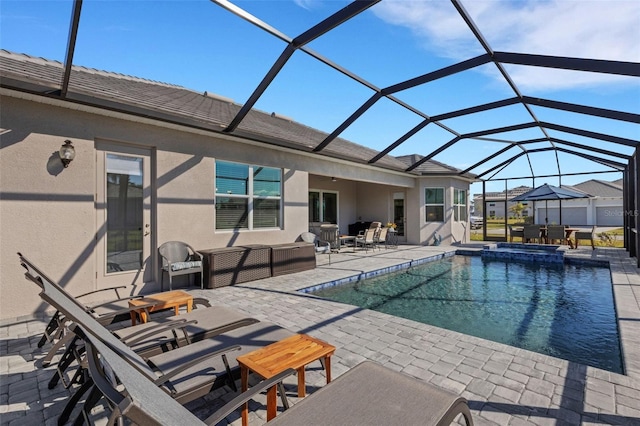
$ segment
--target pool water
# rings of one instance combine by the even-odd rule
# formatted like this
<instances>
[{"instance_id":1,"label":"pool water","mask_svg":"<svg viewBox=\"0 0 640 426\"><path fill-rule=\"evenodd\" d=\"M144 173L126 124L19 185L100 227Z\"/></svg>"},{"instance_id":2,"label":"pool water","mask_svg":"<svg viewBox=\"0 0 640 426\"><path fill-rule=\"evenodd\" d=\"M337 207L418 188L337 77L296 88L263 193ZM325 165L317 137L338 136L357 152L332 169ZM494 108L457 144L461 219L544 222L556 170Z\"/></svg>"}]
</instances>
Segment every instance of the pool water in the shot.
<instances>
[{"instance_id":1,"label":"pool water","mask_svg":"<svg viewBox=\"0 0 640 426\"><path fill-rule=\"evenodd\" d=\"M574 265L545 265L529 262L508 262L486 259L476 256L454 256L401 271L347 284L330 287L314 292L317 296L374 310L525 349L619 373L623 370L609 268Z\"/></svg>"}]
</instances>

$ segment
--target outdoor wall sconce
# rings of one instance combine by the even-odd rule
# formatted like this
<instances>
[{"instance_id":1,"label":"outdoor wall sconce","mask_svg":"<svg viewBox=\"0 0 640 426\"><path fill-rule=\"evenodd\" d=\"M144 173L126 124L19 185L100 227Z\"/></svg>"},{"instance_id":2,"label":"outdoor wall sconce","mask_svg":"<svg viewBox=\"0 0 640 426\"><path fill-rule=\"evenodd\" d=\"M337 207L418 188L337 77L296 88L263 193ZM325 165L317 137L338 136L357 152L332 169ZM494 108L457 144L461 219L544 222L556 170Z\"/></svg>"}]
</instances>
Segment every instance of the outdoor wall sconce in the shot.
<instances>
[{"instance_id":1,"label":"outdoor wall sconce","mask_svg":"<svg viewBox=\"0 0 640 426\"><path fill-rule=\"evenodd\" d=\"M338 180L334 177L332 177L331 180L332 182L336 182Z\"/></svg>"},{"instance_id":2,"label":"outdoor wall sconce","mask_svg":"<svg viewBox=\"0 0 640 426\"><path fill-rule=\"evenodd\" d=\"M74 159L75 155L75 149L70 140L65 140L64 144L61 147L59 151L59 156L64 167L67 168L70 162Z\"/></svg>"}]
</instances>

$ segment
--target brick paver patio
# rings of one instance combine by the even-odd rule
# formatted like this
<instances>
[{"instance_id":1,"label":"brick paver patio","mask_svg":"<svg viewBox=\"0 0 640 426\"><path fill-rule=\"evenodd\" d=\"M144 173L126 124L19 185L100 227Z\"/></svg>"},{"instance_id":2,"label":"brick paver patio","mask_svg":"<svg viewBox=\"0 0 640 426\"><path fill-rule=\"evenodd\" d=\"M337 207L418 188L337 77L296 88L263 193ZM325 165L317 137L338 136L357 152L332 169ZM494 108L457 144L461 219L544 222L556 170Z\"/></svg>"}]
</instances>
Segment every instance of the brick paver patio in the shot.
<instances>
[{"instance_id":1,"label":"brick paver patio","mask_svg":"<svg viewBox=\"0 0 640 426\"><path fill-rule=\"evenodd\" d=\"M306 333L329 342L337 348L332 363L333 377L338 376L367 358L467 397L476 425L620 424L625 425L640 425L640 273L633 260L621 249L572 250L570 256L611 260L613 284L627 375L621 375L396 317L322 299L296 292L298 289L456 250L456 247L431 247L401 246L397 248L366 253L346 252L332 255L330 266L326 255L318 255L319 266L314 270L210 290L189 290L192 294L209 298L214 303L234 307L262 320L274 322L295 332ZM0 423L4 425L33 424L56 424L56 418L70 393L60 385L51 391L46 387L53 367L42 369L39 363L48 346L42 350L35 347L46 322L37 319L22 318L5 322L0 329ZM225 388L189 404L188 408L203 419L235 394ZM311 365L307 375L308 392L325 385L325 379L320 364ZM250 425L264 424L266 411L263 400L251 404ZM107 423L99 408L95 415L98 424ZM231 424L239 424L239 412L228 418ZM295 395L296 382L294 377L287 387Z\"/></svg>"}]
</instances>

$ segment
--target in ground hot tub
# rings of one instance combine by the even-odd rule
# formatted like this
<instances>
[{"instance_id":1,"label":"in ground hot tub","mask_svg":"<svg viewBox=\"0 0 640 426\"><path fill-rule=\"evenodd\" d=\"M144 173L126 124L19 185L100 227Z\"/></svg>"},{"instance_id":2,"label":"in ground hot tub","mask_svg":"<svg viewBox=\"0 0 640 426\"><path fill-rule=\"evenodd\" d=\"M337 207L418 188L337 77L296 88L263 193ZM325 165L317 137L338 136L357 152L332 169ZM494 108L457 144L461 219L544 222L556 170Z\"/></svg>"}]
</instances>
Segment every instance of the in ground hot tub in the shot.
<instances>
[{"instance_id":1,"label":"in ground hot tub","mask_svg":"<svg viewBox=\"0 0 640 426\"><path fill-rule=\"evenodd\" d=\"M510 260L514 260L545 263L564 263L564 255L567 247L555 245L527 244L517 243L494 243L485 245L482 252L482 257L491 259Z\"/></svg>"}]
</instances>

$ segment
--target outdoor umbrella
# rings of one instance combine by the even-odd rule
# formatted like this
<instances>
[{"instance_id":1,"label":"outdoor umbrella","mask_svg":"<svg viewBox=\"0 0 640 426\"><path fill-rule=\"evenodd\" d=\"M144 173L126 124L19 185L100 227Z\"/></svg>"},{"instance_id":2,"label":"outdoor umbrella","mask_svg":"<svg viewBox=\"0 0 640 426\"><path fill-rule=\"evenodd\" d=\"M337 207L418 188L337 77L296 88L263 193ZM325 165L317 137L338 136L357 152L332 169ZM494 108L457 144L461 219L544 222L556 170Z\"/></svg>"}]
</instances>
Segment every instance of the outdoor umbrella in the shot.
<instances>
[{"instance_id":1,"label":"outdoor umbrella","mask_svg":"<svg viewBox=\"0 0 640 426\"><path fill-rule=\"evenodd\" d=\"M509 201L545 201L545 216L547 215L547 206L548 200L558 200L582 198L589 198L588 194L574 190L554 186L545 184L513 198ZM545 224L548 222L548 217L545 217ZM561 208L560 211L560 222L562 221L561 214Z\"/></svg>"}]
</instances>

